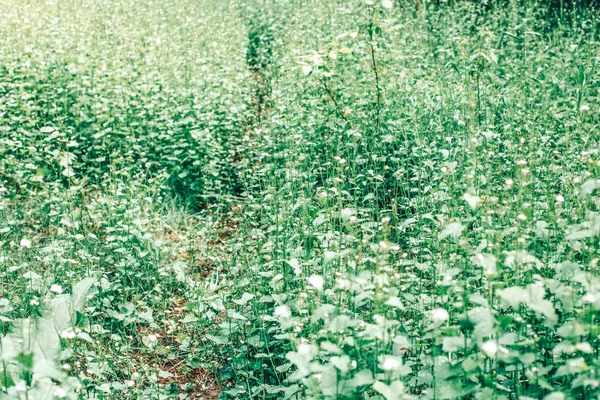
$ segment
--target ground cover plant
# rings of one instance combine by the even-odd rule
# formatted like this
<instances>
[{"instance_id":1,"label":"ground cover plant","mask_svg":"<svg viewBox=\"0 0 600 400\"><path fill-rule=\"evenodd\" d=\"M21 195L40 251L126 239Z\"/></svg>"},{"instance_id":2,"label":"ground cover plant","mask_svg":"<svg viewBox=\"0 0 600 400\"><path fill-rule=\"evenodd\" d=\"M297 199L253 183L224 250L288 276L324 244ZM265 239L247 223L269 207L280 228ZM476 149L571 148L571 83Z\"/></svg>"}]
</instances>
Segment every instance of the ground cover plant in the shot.
<instances>
[{"instance_id":1,"label":"ground cover plant","mask_svg":"<svg viewBox=\"0 0 600 400\"><path fill-rule=\"evenodd\" d=\"M600 156L597 113L600 105L598 21L594 2L334 0L161 1L123 0L6 0L0 4L0 399L210 399L214 398L307 399L591 399L600 396L599 327Z\"/></svg>"}]
</instances>

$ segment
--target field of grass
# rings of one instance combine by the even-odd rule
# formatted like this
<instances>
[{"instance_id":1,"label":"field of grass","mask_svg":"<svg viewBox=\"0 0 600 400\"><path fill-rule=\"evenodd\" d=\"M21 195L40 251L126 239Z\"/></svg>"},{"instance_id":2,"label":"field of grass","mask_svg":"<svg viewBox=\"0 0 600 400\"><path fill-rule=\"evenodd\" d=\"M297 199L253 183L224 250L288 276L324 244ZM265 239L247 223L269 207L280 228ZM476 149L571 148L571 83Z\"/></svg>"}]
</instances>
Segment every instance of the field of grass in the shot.
<instances>
[{"instance_id":1,"label":"field of grass","mask_svg":"<svg viewBox=\"0 0 600 400\"><path fill-rule=\"evenodd\" d=\"M571 2L422 0L4 0L0 2L0 400L109 399L446 399L600 399L600 117L600 27L596 10Z\"/></svg>"}]
</instances>

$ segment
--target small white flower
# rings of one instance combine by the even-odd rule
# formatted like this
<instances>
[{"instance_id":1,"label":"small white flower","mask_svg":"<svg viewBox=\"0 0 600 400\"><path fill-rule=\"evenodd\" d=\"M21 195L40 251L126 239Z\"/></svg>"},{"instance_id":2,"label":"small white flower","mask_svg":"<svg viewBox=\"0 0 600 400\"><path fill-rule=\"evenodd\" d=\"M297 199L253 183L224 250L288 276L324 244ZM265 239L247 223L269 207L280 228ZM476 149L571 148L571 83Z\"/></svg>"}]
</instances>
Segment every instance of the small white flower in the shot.
<instances>
[{"instance_id":1,"label":"small white flower","mask_svg":"<svg viewBox=\"0 0 600 400\"><path fill-rule=\"evenodd\" d=\"M297 352L302 355L309 355L311 354L313 350L312 346L308 343L300 343L297 348Z\"/></svg>"},{"instance_id":2,"label":"small white flower","mask_svg":"<svg viewBox=\"0 0 600 400\"><path fill-rule=\"evenodd\" d=\"M53 397L61 398L65 398L67 395L66 391L60 387L56 389L53 394L55 396Z\"/></svg>"},{"instance_id":3,"label":"small white flower","mask_svg":"<svg viewBox=\"0 0 600 400\"><path fill-rule=\"evenodd\" d=\"M397 370L397 369L401 367L401 363L396 357L386 356L385 356L382 363L381 364L381 369L385 371Z\"/></svg>"},{"instance_id":4,"label":"small white flower","mask_svg":"<svg viewBox=\"0 0 600 400\"><path fill-rule=\"evenodd\" d=\"M356 216L353 215L349 217L349 222L353 224L357 222L358 220Z\"/></svg>"},{"instance_id":5,"label":"small white flower","mask_svg":"<svg viewBox=\"0 0 600 400\"><path fill-rule=\"evenodd\" d=\"M556 202L559 203L563 203L565 199L564 198L561 194L558 194L555 198Z\"/></svg>"},{"instance_id":6,"label":"small white flower","mask_svg":"<svg viewBox=\"0 0 600 400\"><path fill-rule=\"evenodd\" d=\"M281 305L283 306L278 306L275 308L274 315L275 317L284 318L290 318L291 316L291 312L290 308L286 305Z\"/></svg>"},{"instance_id":7,"label":"small white flower","mask_svg":"<svg viewBox=\"0 0 600 400\"><path fill-rule=\"evenodd\" d=\"M585 303L595 303L596 301L596 296L590 293L588 293L582 297L582 301Z\"/></svg>"},{"instance_id":8,"label":"small white flower","mask_svg":"<svg viewBox=\"0 0 600 400\"><path fill-rule=\"evenodd\" d=\"M448 320L449 319L449 315L448 311L442 308L437 308L433 310L432 311L431 318L433 322L444 322Z\"/></svg>"},{"instance_id":9,"label":"small white flower","mask_svg":"<svg viewBox=\"0 0 600 400\"><path fill-rule=\"evenodd\" d=\"M525 214L521 213L517 216L517 219L523 221L527 220L527 216Z\"/></svg>"},{"instance_id":10,"label":"small white flower","mask_svg":"<svg viewBox=\"0 0 600 400\"><path fill-rule=\"evenodd\" d=\"M74 332L71 330L66 330L60 333L60 337L64 339L74 339L76 336L75 332Z\"/></svg>"},{"instance_id":11,"label":"small white flower","mask_svg":"<svg viewBox=\"0 0 600 400\"><path fill-rule=\"evenodd\" d=\"M57 294L61 294L63 290L61 286L56 284L53 284L50 289L50 291L55 293Z\"/></svg>"},{"instance_id":12,"label":"small white flower","mask_svg":"<svg viewBox=\"0 0 600 400\"><path fill-rule=\"evenodd\" d=\"M308 279L308 282L311 286L320 291L323 290L324 284L324 280L322 276L314 274L315 275L311 275Z\"/></svg>"},{"instance_id":13,"label":"small white flower","mask_svg":"<svg viewBox=\"0 0 600 400\"><path fill-rule=\"evenodd\" d=\"M30 299L30 304L31 306L35 306L39 305L39 301L36 299L32 299L31 301Z\"/></svg>"},{"instance_id":14,"label":"small white flower","mask_svg":"<svg viewBox=\"0 0 600 400\"><path fill-rule=\"evenodd\" d=\"M128 380L127 382L126 380L126 384L128 387L132 387L135 386L135 382L132 380Z\"/></svg>"},{"instance_id":15,"label":"small white flower","mask_svg":"<svg viewBox=\"0 0 600 400\"><path fill-rule=\"evenodd\" d=\"M389 242L385 241L380 241L379 246L382 251L386 251L390 249L391 245Z\"/></svg>"},{"instance_id":16,"label":"small white flower","mask_svg":"<svg viewBox=\"0 0 600 400\"><path fill-rule=\"evenodd\" d=\"M24 248L31 248L32 246L32 242L27 238L22 238L20 241L20 246Z\"/></svg>"},{"instance_id":17,"label":"small white flower","mask_svg":"<svg viewBox=\"0 0 600 400\"><path fill-rule=\"evenodd\" d=\"M158 338L158 336L154 334L149 334L147 337L148 341L152 343L157 342Z\"/></svg>"},{"instance_id":18,"label":"small white flower","mask_svg":"<svg viewBox=\"0 0 600 400\"><path fill-rule=\"evenodd\" d=\"M519 160L518 162L517 160L517 165L522 166L523 166L527 165L527 161L525 160Z\"/></svg>"},{"instance_id":19,"label":"small white flower","mask_svg":"<svg viewBox=\"0 0 600 400\"><path fill-rule=\"evenodd\" d=\"M583 104L582 104L579 109L582 112L586 112L590 110L590 109L589 105Z\"/></svg>"},{"instance_id":20,"label":"small white flower","mask_svg":"<svg viewBox=\"0 0 600 400\"><path fill-rule=\"evenodd\" d=\"M20 380L14 387L14 389L18 392L26 392L27 390L27 384L24 380Z\"/></svg>"},{"instance_id":21,"label":"small white flower","mask_svg":"<svg viewBox=\"0 0 600 400\"><path fill-rule=\"evenodd\" d=\"M506 180L505 183L507 187L511 187L514 183L514 181L513 180L509 178L509 179Z\"/></svg>"},{"instance_id":22,"label":"small white flower","mask_svg":"<svg viewBox=\"0 0 600 400\"><path fill-rule=\"evenodd\" d=\"M481 349L488 357L493 358L494 358L499 349L499 348L496 342L492 340L487 341L481 345Z\"/></svg>"}]
</instances>

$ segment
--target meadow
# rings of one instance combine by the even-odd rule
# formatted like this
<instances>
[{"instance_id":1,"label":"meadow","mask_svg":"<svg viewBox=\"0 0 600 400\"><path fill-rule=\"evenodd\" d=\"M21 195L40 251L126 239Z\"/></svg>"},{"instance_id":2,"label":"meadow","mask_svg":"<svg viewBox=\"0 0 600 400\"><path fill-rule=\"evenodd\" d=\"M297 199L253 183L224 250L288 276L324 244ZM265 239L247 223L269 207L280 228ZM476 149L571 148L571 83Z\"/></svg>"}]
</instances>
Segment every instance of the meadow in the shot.
<instances>
[{"instance_id":1,"label":"meadow","mask_svg":"<svg viewBox=\"0 0 600 400\"><path fill-rule=\"evenodd\" d=\"M443 0L4 0L0 2L0 400L111 399L404 399L551 400L600 398L600 138L598 134L600 33L597 8L583 1Z\"/></svg>"}]
</instances>

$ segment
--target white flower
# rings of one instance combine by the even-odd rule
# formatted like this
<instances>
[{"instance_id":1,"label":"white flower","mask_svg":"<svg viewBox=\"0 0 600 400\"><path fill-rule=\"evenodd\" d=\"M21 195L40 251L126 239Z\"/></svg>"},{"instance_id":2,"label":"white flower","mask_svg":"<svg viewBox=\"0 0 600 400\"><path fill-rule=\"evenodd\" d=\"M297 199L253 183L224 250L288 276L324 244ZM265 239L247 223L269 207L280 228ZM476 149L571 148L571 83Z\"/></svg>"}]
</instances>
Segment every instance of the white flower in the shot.
<instances>
[{"instance_id":1,"label":"white flower","mask_svg":"<svg viewBox=\"0 0 600 400\"><path fill-rule=\"evenodd\" d=\"M297 352L301 355L311 355L313 351L313 347L308 343L300 343L297 348Z\"/></svg>"},{"instance_id":2,"label":"white flower","mask_svg":"<svg viewBox=\"0 0 600 400\"><path fill-rule=\"evenodd\" d=\"M135 386L135 382L132 380L128 380L127 382L126 380L126 384L128 387L132 387Z\"/></svg>"},{"instance_id":3,"label":"white flower","mask_svg":"<svg viewBox=\"0 0 600 400\"><path fill-rule=\"evenodd\" d=\"M31 306L35 306L39 305L39 301L36 299L32 299L31 301L30 299L30 304Z\"/></svg>"},{"instance_id":4,"label":"white flower","mask_svg":"<svg viewBox=\"0 0 600 400\"><path fill-rule=\"evenodd\" d=\"M556 202L559 203L563 203L565 199L564 198L561 194L558 194L555 198Z\"/></svg>"},{"instance_id":5,"label":"white flower","mask_svg":"<svg viewBox=\"0 0 600 400\"><path fill-rule=\"evenodd\" d=\"M308 282L311 286L320 291L323 290L324 285L324 281L323 277L319 275L313 274L308 278Z\"/></svg>"},{"instance_id":6,"label":"white flower","mask_svg":"<svg viewBox=\"0 0 600 400\"><path fill-rule=\"evenodd\" d=\"M157 342L158 338L158 336L154 334L149 334L147 337L148 341L152 343Z\"/></svg>"},{"instance_id":7,"label":"white flower","mask_svg":"<svg viewBox=\"0 0 600 400\"><path fill-rule=\"evenodd\" d=\"M493 358L494 358L499 349L499 348L496 342L492 340L487 341L481 345L481 349L488 357Z\"/></svg>"},{"instance_id":8,"label":"white flower","mask_svg":"<svg viewBox=\"0 0 600 400\"><path fill-rule=\"evenodd\" d=\"M397 370L397 369L401 367L401 363L398 359L397 357L389 356L384 356L382 361L381 364L381 369L385 371Z\"/></svg>"},{"instance_id":9,"label":"white flower","mask_svg":"<svg viewBox=\"0 0 600 400\"><path fill-rule=\"evenodd\" d=\"M518 219L522 221L523 221L527 220L527 216L525 214L521 213L517 216L517 220Z\"/></svg>"},{"instance_id":10,"label":"white flower","mask_svg":"<svg viewBox=\"0 0 600 400\"><path fill-rule=\"evenodd\" d=\"M290 318L291 316L291 312L290 308L286 305L282 305L275 308L274 315L275 317L284 318Z\"/></svg>"},{"instance_id":11,"label":"white flower","mask_svg":"<svg viewBox=\"0 0 600 400\"><path fill-rule=\"evenodd\" d=\"M393 2L390 0L383 0L382 3L382 7L389 9L393 8Z\"/></svg>"},{"instance_id":12,"label":"white flower","mask_svg":"<svg viewBox=\"0 0 600 400\"><path fill-rule=\"evenodd\" d=\"M353 215L349 217L349 222L352 223L356 223L358 219L357 218L357 217Z\"/></svg>"},{"instance_id":13,"label":"white flower","mask_svg":"<svg viewBox=\"0 0 600 400\"><path fill-rule=\"evenodd\" d=\"M72 339L76 337L76 333L71 330L66 330L60 333L60 337L64 339Z\"/></svg>"},{"instance_id":14,"label":"white flower","mask_svg":"<svg viewBox=\"0 0 600 400\"><path fill-rule=\"evenodd\" d=\"M27 384L24 380L20 380L14 387L14 389L18 392L23 392L27 391Z\"/></svg>"},{"instance_id":15,"label":"white flower","mask_svg":"<svg viewBox=\"0 0 600 400\"><path fill-rule=\"evenodd\" d=\"M56 284L53 284L50 289L50 291L55 293L57 294L61 294L63 290L61 286Z\"/></svg>"},{"instance_id":16,"label":"white flower","mask_svg":"<svg viewBox=\"0 0 600 400\"><path fill-rule=\"evenodd\" d=\"M67 395L66 391L60 387L56 389L53 394L55 396L53 397L61 398L65 398Z\"/></svg>"},{"instance_id":17,"label":"white flower","mask_svg":"<svg viewBox=\"0 0 600 400\"><path fill-rule=\"evenodd\" d=\"M382 252L383 250L384 252L390 249L391 245L389 242L385 241L380 241L379 246Z\"/></svg>"},{"instance_id":18,"label":"white flower","mask_svg":"<svg viewBox=\"0 0 600 400\"><path fill-rule=\"evenodd\" d=\"M506 180L505 183L507 187L511 187L514 183L514 181L513 180L509 178L509 179Z\"/></svg>"},{"instance_id":19,"label":"white flower","mask_svg":"<svg viewBox=\"0 0 600 400\"><path fill-rule=\"evenodd\" d=\"M448 320L449 319L449 315L448 311L442 308L437 308L433 310L432 311L431 318L433 322L444 322Z\"/></svg>"},{"instance_id":20,"label":"white flower","mask_svg":"<svg viewBox=\"0 0 600 400\"><path fill-rule=\"evenodd\" d=\"M586 112L590 110L590 109L589 105L583 104L582 104L579 109L582 112Z\"/></svg>"},{"instance_id":21,"label":"white flower","mask_svg":"<svg viewBox=\"0 0 600 400\"><path fill-rule=\"evenodd\" d=\"M585 303L595 303L596 301L596 296L590 293L588 293L582 297L582 301Z\"/></svg>"},{"instance_id":22,"label":"white flower","mask_svg":"<svg viewBox=\"0 0 600 400\"><path fill-rule=\"evenodd\" d=\"M20 246L24 248L31 248L32 246L32 244L30 240L26 238L22 238L20 242Z\"/></svg>"}]
</instances>

